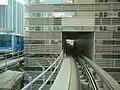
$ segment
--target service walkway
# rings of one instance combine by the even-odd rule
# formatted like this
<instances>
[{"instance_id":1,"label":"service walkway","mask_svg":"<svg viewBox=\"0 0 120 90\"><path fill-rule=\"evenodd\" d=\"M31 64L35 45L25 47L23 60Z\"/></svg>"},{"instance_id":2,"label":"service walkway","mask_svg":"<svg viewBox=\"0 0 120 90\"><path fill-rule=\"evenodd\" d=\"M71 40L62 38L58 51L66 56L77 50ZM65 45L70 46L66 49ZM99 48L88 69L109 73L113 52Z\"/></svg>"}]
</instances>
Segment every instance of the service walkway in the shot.
<instances>
[{"instance_id":1,"label":"service walkway","mask_svg":"<svg viewBox=\"0 0 120 90\"><path fill-rule=\"evenodd\" d=\"M63 63L62 64L59 72L56 79L55 80L51 88L49 89L52 90L81 90L78 88L79 84L78 81L79 83L78 79L79 80L78 78L76 69L75 64L72 57L67 57L69 56L65 57L63 60Z\"/></svg>"}]
</instances>

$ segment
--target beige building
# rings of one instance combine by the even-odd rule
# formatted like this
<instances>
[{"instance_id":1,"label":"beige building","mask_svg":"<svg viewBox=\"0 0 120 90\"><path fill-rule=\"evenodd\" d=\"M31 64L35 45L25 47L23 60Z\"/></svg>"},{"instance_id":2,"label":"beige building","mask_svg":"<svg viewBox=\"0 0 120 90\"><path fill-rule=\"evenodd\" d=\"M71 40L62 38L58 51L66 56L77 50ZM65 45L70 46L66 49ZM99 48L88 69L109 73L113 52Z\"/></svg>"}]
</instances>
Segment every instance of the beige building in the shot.
<instances>
[{"instance_id":1,"label":"beige building","mask_svg":"<svg viewBox=\"0 0 120 90\"><path fill-rule=\"evenodd\" d=\"M36 2L33 0L29 0L33 2L27 2L26 7L27 13L25 18L26 22L26 26L25 37L26 35L25 42L25 52L28 53L32 54L34 56L28 57L26 59L26 69L29 70L29 67L36 68L36 70L32 71L28 71L32 74L36 74L34 76L40 73L40 72L37 71L39 66L36 62L38 62L44 66L46 66L45 67L50 65L48 59L45 57L49 58L50 61L54 61L53 57L56 57L62 50L62 44L64 48L64 41L67 39L74 39L79 41L78 45L77 45L84 54L91 58L94 62L102 67L119 67L120 65L120 39L119 41L120 35L120 9L119 4L120 6L120 1L118 0L73 0L73 4L41 4L40 2ZM56 16L52 13L57 12L62 15ZM36 85L40 86L39 85L36 81ZM42 79L38 81L39 83ZM69 13L69 15L66 14ZM63 14L66 13L65 15Z\"/></svg>"},{"instance_id":2,"label":"beige building","mask_svg":"<svg viewBox=\"0 0 120 90\"><path fill-rule=\"evenodd\" d=\"M32 78L33 79L37 76L52 64L56 59L61 52L62 50L62 31L57 29L56 25L53 23L57 22L50 19L53 17L54 17L52 12L43 12L32 7L31 6L43 5L48 4L48 1L46 0L26 0L26 5L25 3L26 8L25 19L25 53L29 55L25 57L25 62L24 69ZM43 77L38 79L32 86L33 90L38 90L38 89L45 81L51 73L51 70L44 75L43 76ZM46 86L43 88L49 88L50 86L53 82L55 77L56 77L57 73L56 73L53 78L50 79L50 81L48 81ZM28 75L27 77L25 74L24 82L25 80L25 84L27 84L29 81ZM39 8L39 7L40 6L36 7ZM53 67L52 69L54 69ZM32 10L33 9L35 10Z\"/></svg>"},{"instance_id":3,"label":"beige building","mask_svg":"<svg viewBox=\"0 0 120 90\"><path fill-rule=\"evenodd\" d=\"M41 42L46 42L46 45L44 44L42 44L46 46L43 50L41 49L40 54L46 54L53 53L51 54L57 53L59 54L60 53L62 49L61 44L62 46L62 32L70 32L74 31L79 33L82 32L86 32L91 33L91 38L89 38L90 40L93 39L93 40L91 43L92 46L90 47L91 52L92 52L90 56L91 56L96 63L103 67L118 67L119 65L119 50L120 46L119 43L120 43L119 39L120 21L119 0L88 0L73 0L73 3L75 4L61 4L54 5L56 4L50 5L51 4L45 5L35 5L37 6L30 4L32 5L26 6L30 8L27 8L29 15L33 15L35 17L28 17L26 18L27 24L26 24L30 32L37 30L37 33L42 33L40 34L34 34L31 35L27 34L27 35L32 37L32 35L33 35L35 39L37 37L40 35L39 39L44 40L46 41L38 41ZM52 13L53 12L71 12L71 17L69 14L68 16L66 15L61 17L57 17L50 13ZM48 13L47 16L43 15L43 17L40 16L36 16L35 15L39 15L40 15L40 11L46 13ZM52 42L59 43L53 45ZM40 48L42 48L45 46L40 46ZM49 50L52 49L52 51ZM48 44L49 42L49 46Z\"/></svg>"},{"instance_id":4,"label":"beige building","mask_svg":"<svg viewBox=\"0 0 120 90\"><path fill-rule=\"evenodd\" d=\"M118 0L74 0L72 1L76 4L86 4L88 5L93 4L94 6L94 11L85 11L77 13L76 16L79 16L81 18L80 21L82 20L82 24L79 25L86 26L91 26L95 29L93 29L94 33L94 55L95 59L94 59L97 64L103 67L119 67L120 65L120 47L120 42L119 38L120 34L120 7L119 9L120 1ZM104 10L99 10L97 9L97 5L101 5L101 8L105 7L104 8Z\"/></svg>"}]
</instances>

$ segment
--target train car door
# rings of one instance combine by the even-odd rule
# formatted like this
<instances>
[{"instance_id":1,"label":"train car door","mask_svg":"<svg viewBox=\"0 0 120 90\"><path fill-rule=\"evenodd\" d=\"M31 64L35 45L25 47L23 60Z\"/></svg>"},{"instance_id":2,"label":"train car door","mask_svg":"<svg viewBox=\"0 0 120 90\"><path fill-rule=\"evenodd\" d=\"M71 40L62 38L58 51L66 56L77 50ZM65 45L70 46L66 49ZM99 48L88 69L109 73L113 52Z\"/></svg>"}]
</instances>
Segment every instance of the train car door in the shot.
<instances>
[{"instance_id":1,"label":"train car door","mask_svg":"<svg viewBox=\"0 0 120 90\"><path fill-rule=\"evenodd\" d=\"M16 36L16 51L19 51L20 49L20 44L19 46L20 42L20 36Z\"/></svg>"},{"instance_id":2,"label":"train car door","mask_svg":"<svg viewBox=\"0 0 120 90\"><path fill-rule=\"evenodd\" d=\"M16 51L16 36L14 35L12 35L12 51Z\"/></svg>"}]
</instances>

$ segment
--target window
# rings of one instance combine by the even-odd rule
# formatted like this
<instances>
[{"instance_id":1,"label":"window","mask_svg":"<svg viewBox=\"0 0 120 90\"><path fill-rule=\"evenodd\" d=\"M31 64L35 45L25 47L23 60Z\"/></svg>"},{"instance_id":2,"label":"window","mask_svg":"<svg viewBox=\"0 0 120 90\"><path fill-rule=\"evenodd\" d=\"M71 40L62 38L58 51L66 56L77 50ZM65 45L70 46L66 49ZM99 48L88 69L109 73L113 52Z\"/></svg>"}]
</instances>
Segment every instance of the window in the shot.
<instances>
[{"instance_id":1,"label":"window","mask_svg":"<svg viewBox=\"0 0 120 90\"><path fill-rule=\"evenodd\" d=\"M99 14L99 17L103 17L103 13L101 11Z\"/></svg>"},{"instance_id":2,"label":"window","mask_svg":"<svg viewBox=\"0 0 120 90\"><path fill-rule=\"evenodd\" d=\"M102 40L95 40L95 43L98 44L102 44Z\"/></svg>"},{"instance_id":3,"label":"window","mask_svg":"<svg viewBox=\"0 0 120 90\"><path fill-rule=\"evenodd\" d=\"M107 26L101 26L98 28L102 31L103 31L107 30Z\"/></svg>"},{"instance_id":4,"label":"window","mask_svg":"<svg viewBox=\"0 0 120 90\"><path fill-rule=\"evenodd\" d=\"M99 15L99 17L107 17L108 16L108 12L100 12Z\"/></svg>"},{"instance_id":5,"label":"window","mask_svg":"<svg viewBox=\"0 0 120 90\"><path fill-rule=\"evenodd\" d=\"M110 40L103 40L103 44L117 44L115 45L120 44L120 41Z\"/></svg>"},{"instance_id":6,"label":"window","mask_svg":"<svg viewBox=\"0 0 120 90\"><path fill-rule=\"evenodd\" d=\"M107 26L104 26L104 30L107 30Z\"/></svg>"},{"instance_id":7,"label":"window","mask_svg":"<svg viewBox=\"0 0 120 90\"><path fill-rule=\"evenodd\" d=\"M100 54L95 54L95 58L102 58L102 55Z\"/></svg>"},{"instance_id":8,"label":"window","mask_svg":"<svg viewBox=\"0 0 120 90\"><path fill-rule=\"evenodd\" d=\"M108 16L108 12L104 12L104 17L107 17Z\"/></svg>"},{"instance_id":9,"label":"window","mask_svg":"<svg viewBox=\"0 0 120 90\"><path fill-rule=\"evenodd\" d=\"M108 0L104 0L104 2L108 2Z\"/></svg>"},{"instance_id":10,"label":"window","mask_svg":"<svg viewBox=\"0 0 120 90\"><path fill-rule=\"evenodd\" d=\"M25 40L24 43L25 44L29 44L29 40Z\"/></svg>"},{"instance_id":11,"label":"window","mask_svg":"<svg viewBox=\"0 0 120 90\"><path fill-rule=\"evenodd\" d=\"M104 2L108 2L108 0L100 0L98 1L103 3Z\"/></svg>"},{"instance_id":12,"label":"window","mask_svg":"<svg viewBox=\"0 0 120 90\"><path fill-rule=\"evenodd\" d=\"M120 58L120 55L119 54L117 55L118 54L114 55L107 54L109 55L104 55L101 57L106 58Z\"/></svg>"},{"instance_id":13,"label":"window","mask_svg":"<svg viewBox=\"0 0 120 90\"><path fill-rule=\"evenodd\" d=\"M119 38L120 40L120 32L113 32L113 38Z\"/></svg>"},{"instance_id":14,"label":"window","mask_svg":"<svg viewBox=\"0 0 120 90\"><path fill-rule=\"evenodd\" d=\"M60 44L62 42L59 40L51 40L51 44Z\"/></svg>"},{"instance_id":15,"label":"window","mask_svg":"<svg viewBox=\"0 0 120 90\"><path fill-rule=\"evenodd\" d=\"M105 0L99 0L99 2L103 2Z\"/></svg>"},{"instance_id":16,"label":"window","mask_svg":"<svg viewBox=\"0 0 120 90\"><path fill-rule=\"evenodd\" d=\"M49 40L45 40L45 44L50 44Z\"/></svg>"},{"instance_id":17,"label":"window","mask_svg":"<svg viewBox=\"0 0 120 90\"><path fill-rule=\"evenodd\" d=\"M102 18L102 25L110 25L111 23L111 18Z\"/></svg>"},{"instance_id":18,"label":"window","mask_svg":"<svg viewBox=\"0 0 120 90\"><path fill-rule=\"evenodd\" d=\"M29 27L30 30L34 30L34 27Z\"/></svg>"},{"instance_id":19,"label":"window","mask_svg":"<svg viewBox=\"0 0 120 90\"><path fill-rule=\"evenodd\" d=\"M40 28L41 27L37 26L36 25L35 30L40 30Z\"/></svg>"},{"instance_id":20,"label":"window","mask_svg":"<svg viewBox=\"0 0 120 90\"><path fill-rule=\"evenodd\" d=\"M54 24L57 25L61 25L61 18L54 18Z\"/></svg>"},{"instance_id":21,"label":"window","mask_svg":"<svg viewBox=\"0 0 120 90\"><path fill-rule=\"evenodd\" d=\"M103 30L103 27L101 26L98 28L101 30Z\"/></svg>"},{"instance_id":22,"label":"window","mask_svg":"<svg viewBox=\"0 0 120 90\"><path fill-rule=\"evenodd\" d=\"M116 0L119 2L120 2L120 0Z\"/></svg>"},{"instance_id":23,"label":"window","mask_svg":"<svg viewBox=\"0 0 120 90\"><path fill-rule=\"evenodd\" d=\"M54 30L60 30L60 26L56 25L58 26L54 26Z\"/></svg>"},{"instance_id":24,"label":"window","mask_svg":"<svg viewBox=\"0 0 120 90\"><path fill-rule=\"evenodd\" d=\"M101 23L101 19L99 18L95 18L95 25L100 25Z\"/></svg>"},{"instance_id":25,"label":"window","mask_svg":"<svg viewBox=\"0 0 120 90\"><path fill-rule=\"evenodd\" d=\"M25 44L45 44L45 40L25 40Z\"/></svg>"},{"instance_id":26,"label":"window","mask_svg":"<svg viewBox=\"0 0 120 90\"><path fill-rule=\"evenodd\" d=\"M94 30L99 30L99 28L100 27L96 26L95 25Z\"/></svg>"},{"instance_id":27,"label":"window","mask_svg":"<svg viewBox=\"0 0 120 90\"><path fill-rule=\"evenodd\" d=\"M112 18L112 24L115 25L119 25L120 23L120 18Z\"/></svg>"},{"instance_id":28,"label":"window","mask_svg":"<svg viewBox=\"0 0 120 90\"><path fill-rule=\"evenodd\" d=\"M38 12L36 12L36 17L40 17L40 13Z\"/></svg>"},{"instance_id":29,"label":"window","mask_svg":"<svg viewBox=\"0 0 120 90\"><path fill-rule=\"evenodd\" d=\"M120 46L113 46L113 51L111 52L116 53L120 53Z\"/></svg>"},{"instance_id":30,"label":"window","mask_svg":"<svg viewBox=\"0 0 120 90\"><path fill-rule=\"evenodd\" d=\"M24 44L24 38L22 37L20 37L20 43L23 44Z\"/></svg>"},{"instance_id":31,"label":"window","mask_svg":"<svg viewBox=\"0 0 120 90\"><path fill-rule=\"evenodd\" d=\"M120 31L120 26L117 26L117 30Z\"/></svg>"},{"instance_id":32,"label":"window","mask_svg":"<svg viewBox=\"0 0 120 90\"><path fill-rule=\"evenodd\" d=\"M120 17L120 12L118 12L118 17Z\"/></svg>"},{"instance_id":33,"label":"window","mask_svg":"<svg viewBox=\"0 0 120 90\"><path fill-rule=\"evenodd\" d=\"M98 17L100 15L97 13L95 13L95 16Z\"/></svg>"},{"instance_id":34,"label":"window","mask_svg":"<svg viewBox=\"0 0 120 90\"><path fill-rule=\"evenodd\" d=\"M7 47L11 46L11 36L7 35L0 35L0 47Z\"/></svg>"}]
</instances>

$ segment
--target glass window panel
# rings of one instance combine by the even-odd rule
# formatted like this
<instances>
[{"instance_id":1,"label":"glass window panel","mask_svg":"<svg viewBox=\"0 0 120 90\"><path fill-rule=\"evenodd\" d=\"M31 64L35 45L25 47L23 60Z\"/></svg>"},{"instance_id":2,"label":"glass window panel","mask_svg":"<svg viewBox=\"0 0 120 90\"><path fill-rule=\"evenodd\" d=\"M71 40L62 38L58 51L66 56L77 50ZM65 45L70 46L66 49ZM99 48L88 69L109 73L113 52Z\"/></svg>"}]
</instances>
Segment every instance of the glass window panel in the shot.
<instances>
[{"instance_id":1,"label":"glass window panel","mask_svg":"<svg viewBox=\"0 0 120 90\"><path fill-rule=\"evenodd\" d=\"M0 35L0 47L7 47L11 46L11 36L5 35Z\"/></svg>"}]
</instances>

